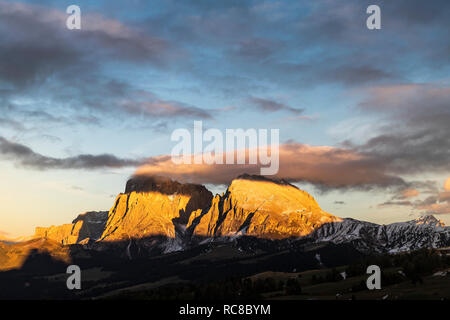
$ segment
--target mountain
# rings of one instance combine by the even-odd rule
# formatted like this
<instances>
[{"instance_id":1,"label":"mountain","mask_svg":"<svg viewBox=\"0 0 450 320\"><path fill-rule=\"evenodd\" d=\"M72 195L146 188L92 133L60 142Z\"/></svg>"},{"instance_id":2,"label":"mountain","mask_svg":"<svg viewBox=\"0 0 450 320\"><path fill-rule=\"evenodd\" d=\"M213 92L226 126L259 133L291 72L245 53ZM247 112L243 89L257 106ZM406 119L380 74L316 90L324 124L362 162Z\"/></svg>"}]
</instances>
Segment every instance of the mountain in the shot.
<instances>
[{"instance_id":1,"label":"mountain","mask_svg":"<svg viewBox=\"0 0 450 320\"><path fill-rule=\"evenodd\" d=\"M98 297L122 290L145 290L155 285L179 285L183 283L205 283L238 277L247 277L263 272L280 272L290 274L308 270L339 267L379 258L370 256L387 253L396 253L423 248L445 247L450 245L450 228L432 216L425 216L411 221L382 225L346 218L340 218L323 211L312 196L284 180L273 180L258 176L243 175L234 179L223 194L214 196L202 185L182 183L158 176L134 176L127 182L124 192L119 194L109 212L87 212L80 215L69 224L47 227L38 227L32 240L16 243L0 242L0 281L8 290L0 293L0 297L27 299L46 297L61 299L74 299ZM83 290L76 293L65 288L67 264L77 264L83 271ZM29 283L28 289L24 290L24 283Z\"/></svg>"},{"instance_id":2,"label":"mountain","mask_svg":"<svg viewBox=\"0 0 450 320\"><path fill-rule=\"evenodd\" d=\"M200 211L210 205L213 194L203 186L192 184L182 184L168 178L151 176L153 177L137 177L130 179L127 183L125 193L118 196L113 207L109 212L106 227L100 239L105 241L114 240L120 240L132 238L142 238L152 236L164 236L170 238L176 238L177 225L186 224L190 216L193 211Z\"/></svg>"},{"instance_id":3,"label":"mountain","mask_svg":"<svg viewBox=\"0 0 450 320\"><path fill-rule=\"evenodd\" d=\"M101 211L99 212L94 211L81 214L70 224L66 224L58 226L44 227L36 227L34 238L50 239L64 245L68 245L85 242L92 240L98 240L103 232L107 217L108 217L108 212Z\"/></svg>"},{"instance_id":4,"label":"mountain","mask_svg":"<svg viewBox=\"0 0 450 320\"><path fill-rule=\"evenodd\" d=\"M411 221L380 225L348 218L338 223L333 223L325 225L315 231L309 238L317 242L332 242L336 244L345 243L350 243L361 252L372 253L394 253L414 250L422 248L436 248L448 246L450 243L450 227L446 227L442 222L431 215L428 215Z\"/></svg>"},{"instance_id":5,"label":"mountain","mask_svg":"<svg viewBox=\"0 0 450 320\"><path fill-rule=\"evenodd\" d=\"M0 270L4 270L21 268L23 270L30 267L26 262L31 260L35 257L44 255L55 261L59 261L69 263L70 261L69 246L62 246L55 241L41 238L37 238L21 242L12 242L6 243L0 241ZM42 260L39 266L38 264L38 269L49 267L51 268L51 263L42 263ZM40 257L36 261L39 263Z\"/></svg>"},{"instance_id":6,"label":"mountain","mask_svg":"<svg viewBox=\"0 0 450 320\"><path fill-rule=\"evenodd\" d=\"M446 227L443 221L440 220L435 218L433 215L426 215L411 221L409 221L410 224L419 225L425 225L435 227Z\"/></svg>"},{"instance_id":7,"label":"mountain","mask_svg":"<svg viewBox=\"0 0 450 320\"><path fill-rule=\"evenodd\" d=\"M11 238L9 237L7 232L0 231L0 242L9 243L15 243L27 241L33 239L33 236L22 236L14 238Z\"/></svg>"},{"instance_id":8,"label":"mountain","mask_svg":"<svg viewBox=\"0 0 450 320\"><path fill-rule=\"evenodd\" d=\"M192 230L194 236L205 237L231 237L239 235L245 235L268 239L281 239L293 237L301 237L309 234L322 225L328 223L341 221L341 219L323 211L312 196L285 181L270 180L259 176L242 175L232 181L225 194L215 196L209 210L202 215L198 211L191 216L187 227Z\"/></svg>"},{"instance_id":9,"label":"mountain","mask_svg":"<svg viewBox=\"0 0 450 320\"><path fill-rule=\"evenodd\" d=\"M259 176L241 175L232 181L224 194L214 196L204 186L190 183L183 184L165 177L153 176L137 176L130 179L126 185L125 192L118 195L113 206L109 212L89 212L79 216L70 224L45 228L37 227L35 237L53 240L64 245L83 244L94 250L111 250L129 258L185 250L209 242L223 243L234 242L243 248L254 248L263 244L275 250L288 249L307 243L311 244L330 243L338 245L347 244L363 253L393 253L424 248L436 248L450 245L450 228L432 216L426 216L411 221L386 225L380 225L348 218L342 219L323 211L312 196L284 180L274 180Z\"/></svg>"},{"instance_id":10,"label":"mountain","mask_svg":"<svg viewBox=\"0 0 450 320\"><path fill-rule=\"evenodd\" d=\"M8 233L6 232L4 232L0 230L0 241L10 241L9 236L8 238Z\"/></svg>"}]
</instances>

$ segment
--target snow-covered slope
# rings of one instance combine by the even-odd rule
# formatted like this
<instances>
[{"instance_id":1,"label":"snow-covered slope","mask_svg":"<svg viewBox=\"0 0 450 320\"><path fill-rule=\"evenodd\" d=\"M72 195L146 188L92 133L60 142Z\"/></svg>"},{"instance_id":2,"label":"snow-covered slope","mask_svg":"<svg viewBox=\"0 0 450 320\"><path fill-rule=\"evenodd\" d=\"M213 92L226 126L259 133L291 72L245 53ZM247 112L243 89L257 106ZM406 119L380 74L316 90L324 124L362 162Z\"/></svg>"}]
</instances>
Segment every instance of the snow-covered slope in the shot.
<instances>
[{"instance_id":1,"label":"snow-covered slope","mask_svg":"<svg viewBox=\"0 0 450 320\"><path fill-rule=\"evenodd\" d=\"M446 246L450 245L450 227L447 227L440 221L433 216L429 215L411 221L381 225L347 218L342 221L323 225L308 237L318 242L351 243L359 250L365 252L390 252L392 253L413 250L423 248L434 248Z\"/></svg>"}]
</instances>

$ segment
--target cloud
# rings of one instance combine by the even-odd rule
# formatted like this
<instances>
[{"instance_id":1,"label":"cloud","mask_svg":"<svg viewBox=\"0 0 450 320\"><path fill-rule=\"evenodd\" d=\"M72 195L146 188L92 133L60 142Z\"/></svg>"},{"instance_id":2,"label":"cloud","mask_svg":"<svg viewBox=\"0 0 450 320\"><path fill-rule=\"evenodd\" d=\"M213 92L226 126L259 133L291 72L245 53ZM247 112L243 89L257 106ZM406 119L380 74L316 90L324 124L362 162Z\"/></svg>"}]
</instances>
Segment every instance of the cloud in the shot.
<instances>
[{"instance_id":1,"label":"cloud","mask_svg":"<svg viewBox=\"0 0 450 320\"><path fill-rule=\"evenodd\" d=\"M279 41L261 38L242 39L231 51L233 53L237 56L240 57L253 60L258 59L266 59L276 53L280 48L283 44Z\"/></svg>"},{"instance_id":2,"label":"cloud","mask_svg":"<svg viewBox=\"0 0 450 320\"><path fill-rule=\"evenodd\" d=\"M450 87L442 85L430 84L407 84L371 88L366 91L367 97L359 106L373 117L378 118L378 133L363 144L357 145L347 141L342 145L377 161L386 164L388 171L398 175L419 173L424 172L446 173L450 171L450 164L448 160L450 156L450 128L448 124L450 120Z\"/></svg>"},{"instance_id":3,"label":"cloud","mask_svg":"<svg viewBox=\"0 0 450 320\"><path fill-rule=\"evenodd\" d=\"M48 157L35 152L28 147L21 144L12 142L0 136L0 157L4 159L9 160L19 166L27 168L40 170L57 169L94 169L111 168L134 167L138 166L144 163L144 160L122 159L110 154L93 155L87 154L82 154L74 157L60 158Z\"/></svg>"},{"instance_id":4,"label":"cloud","mask_svg":"<svg viewBox=\"0 0 450 320\"><path fill-rule=\"evenodd\" d=\"M446 181L444 185L444 189L447 191L450 191L450 176Z\"/></svg>"},{"instance_id":5,"label":"cloud","mask_svg":"<svg viewBox=\"0 0 450 320\"><path fill-rule=\"evenodd\" d=\"M0 75L4 80L17 85L22 85L29 82L43 80L51 74L57 74L63 76L66 72L78 70L70 73L70 77L97 65L97 59L113 58L125 61L140 61L159 65L172 56L170 44L166 40L143 33L116 20L110 19L99 14L87 12L83 13L83 20L82 31L69 31L65 26L67 16L66 12L42 6L2 1L0 3L0 34L3 39L0 46ZM7 36L14 32L14 37Z\"/></svg>"},{"instance_id":6,"label":"cloud","mask_svg":"<svg viewBox=\"0 0 450 320\"><path fill-rule=\"evenodd\" d=\"M414 189L408 189L400 190L397 194L393 196L391 200L385 202L379 205L379 207L392 206L405 206L409 207L413 210L421 212L423 214L434 214L439 215L446 214L450 214L450 192L445 190L443 191L438 188L436 189L432 188L429 184L430 183L426 183L421 186L429 190L426 192L432 194L423 199L410 200L419 196L419 192Z\"/></svg>"},{"instance_id":7,"label":"cloud","mask_svg":"<svg viewBox=\"0 0 450 320\"><path fill-rule=\"evenodd\" d=\"M364 83L372 83L381 81L386 80L391 80L396 78L397 76L380 68L369 65L362 64L358 65L349 65L345 64L338 67L332 68L323 71L318 73L320 78L325 79L334 79L336 78L335 82L340 82L344 84L352 86Z\"/></svg>"},{"instance_id":8,"label":"cloud","mask_svg":"<svg viewBox=\"0 0 450 320\"><path fill-rule=\"evenodd\" d=\"M407 184L400 178L386 173L384 165L364 156L348 150L324 146L312 146L295 143L280 145L279 158L279 172L274 176L296 182L309 182L324 190L331 188L372 188L376 187L387 188L394 186L403 186ZM175 164L169 155L150 158L148 163L142 166L136 171L136 175L164 175L180 181L199 183L222 184L227 184L234 178L243 173L260 174L260 164L247 164L243 165L233 164Z\"/></svg>"},{"instance_id":9,"label":"cloud","mask_svg":"<svg viewBox=\"0 0 450 320\"><path fill-rule=\"evenodd\" d=\"M270 99L266 99L257 97L250 97L249 99L250 103L254 105L257 108L262 111L268 112L285 111L289 112L293 114L298 115L302 114L304 111L303 109L299 109L291 107L282 103L280 103Z\"/></svg>"},{"instance_id":10,"label":"cloud","mask_svg":"<svg viewBox=\"0 0 450 320\"><path fill-rule=\"evenodd\" d=\"M359 105L359 109L376 120L377 124L372 131L374 135L362 144L355 144L349 141L342 143L343 147L370 158L379 163L384 163L387 174L402 177L427 173L447 175L450 170L450 164L448 160L450 156L450 126L450 87L444 84L432 83L406 83L404 84L377 86L364 89L365 98ZM445 214L450 213L446 182L444 186L444 192L433 182L415 182L406 184L405 189L398 189L393 197L380 206L394 205L407 206L414 210L429 214ZM432 194L428 198L411 201L421 194Z\"/></svg>"},{"instance_id":11,"label":"cloud","mask_svg":"<svg viewBox=\"0 0 450 320\"><path fill-rule=\"evenodd\" d=\"M369 0L349 0L344 3L325 0L317 0L309 3L301 2L278 1L272 4L249 1L230 1L226 4L190 1L184 2L182 11L177 1L165 1L165 14L149 17L146 21L147 27L172 39L194 56L200 55L203 67L193 64L184 69L203 83L216 86L225 92L242 93L243 89L260 85L268 87L267 82L296 90L319 86L334 86L357 87L385 82L403 81L418 71L410 65L420 65L421 70L438 72L448 68L449 47L444 34L450 25L445 13L450 7L446 0L436 0L432 6L424 6L421 0L401 1L377 1L382 7L382 32L369 31L365 25L367 7L374 3ZM378 54L384 47L389 47L389 54ZM216 56L221 58L218 69Z\"/></svg>"},{"instance_id":12,"label":"cloud","mask_svg":"<svg viewBox=\"0 0 450 320\"><path fill-rule=\"evenodd\" d=\"M420 193L418 190L414 189L403 189L405 190L401 190L399 195L397 195L397 199L406 199L413 198L417 197Z\"/></svg>"},{"instance_id":13,"label":"cloud","mask_svg":"<svg viewBox=\"0 0 450 320\"><path fill-rule=\"evenodd\" d=\"M396 206L411 206L412 204L412 202L410 201L405 201L407 200L401 201L394 201L390 200L392 201L387 201L378 205L378 207L383 208L381 207Z\"/></svg>"},{"instance_id":14,"label":"cloud","mask_svg":"<svg viewBox=\"0 0 450 320\"><path fill-rule=\"evenodd\" d=\"M351 1L345 4L317 0L310 4L295 4L281 1L274 4L230 1L226 4L191 1L181 4L177 1L165 1L161 11L127 24L90 11L83 12L83 25L81 31L68 31L65 27L66 12L43 6L9 2L0 0L0 78L11 87L3 94L10 101L17 101L21 94L30 100L38 96L51 100L50 107L57 105L61 114L70 108L84 114L95 113L98 118L118 118L117 113L127 112L152 118L168 118L171 114L179 120L189 117L208 119L212 113L193 105L161 96L149 101L135 98L136 88L132 79L121 79L128 84L124 92L112 84L112 76L105 74L110 62L119 67L138 67L154 74L173 72L183 80L188 79L205 87L204 91L220 91L226 94L266 90L272 84L294 89L337 84L351 87L405 79L412 68L401 67L404 60L409 64L420 61L421 68L428 71L432 67L442 71L448 60L448 46L435 35L449 23L443 13L449 4L440 0L436 6L443 10L425 8L420 2L408 7L405 14L404 5L383 2L383 21L388 24L382 34L370 33L364 26L365 10L370 1ZM282 110L298 116L303 110L264 98L268 101L259 101L259 108L267 111ZM414 43L421 50L413 50L398 40L415 35ZM424 9L427 23L411 24L411 17L423 15L417 8ZM433 59L423 59L420 53L431 48L440 54ZM375 55L377 49L388 46L393 53L389 55ZM144 13L150 5L138 3ZM409 32L397 34L398 30Z\"/></svg>"},{"instance_id":15,"label":"cloud","mask_svg":"<svg viewBox=\"0 0 450 320\"><path fill-rule=\"evenodd\" d=\"M439 192L439 196L438 201L441 202L450 202L450 191L445 191L440 193Z\"/></svg>"},{"instance_id":16,"label":"cloud","mask_svg":"<svg viewBox=\"0 0 450 320\"><path fill-rule=\"evenodd\" d=\"M66 25L67 14L63 11L39 5L16 3L0 0L0 85L0 110L9 110L7 119L0 119L1 123L17 131L20 130L18 118L22 117L38 126L49 122L69 124L100 124L100 119L104 120L108 117L115 120L118 114L155 119L168 117L182 119L187 117L207 119L212 117L208 111L177 101L169 100L158 97L148 90L137 88L133 81L125 80L117 80L105 72L104 64L148 67L157 70L169 70L173 62L177 61L182 64L186 59L182 48L165 38L151 34L151 30L141 28L136 24L131 26L97 13L82 12L82 30L67 30Z\"/></svg>"},{"instance_id":17,"label":"cloud","mask_svg":"<svg viewBox=\"0 0 450 320\"><path fill-rule=\"evenodd\" d=\"M427 214L432 214L439 215L450 214L450 202L446 202L442 203L438 202L433 202L435 203L428 203L416 204L414 205L415 209L421 210L422 211Z\"/></svg>"},{"instance_id":18,"label":"cloud","mask_svg":"<svg viewBox=\"0 0 450 320\"><path fill-rule=\"evenodd\" d=\"M13 119L11 119L4 117L0 117L0 126L3 127L8 127L18 131L24 131L25 129L24 125L21 123Z\"/></svg>"},{"instance_id":19,"label":"cloud","mask_svg":"<svg viewBox=\"0 0 450 320\"><path fill-rule=\"evenodd\" d=\"M186 105L175 101L166 101L157 99L153 101L127 101L122 104L123 108L130 113L135 114L147 115L153 117L161 118L165 118L188 117L196 119L211 119L213 118L210 111L195 107Z\"/></svg>"},{"instance_id":20,"label":"cloud","mask_svg":"<svg viewBox=\"0 0 450 320\"><path fill-rule=\"evenodd\" d=\"M426 6L420 1L404 2L383 1L383 33L370 32L364 26L368 1L349 1L344 4L325 0L318 0L311 4L259 3L232 1L226 3L166 1L163 11L129 25L102 15L87 12L83 14L83 27L81 31L69 31L64 27L67 13L41 6L0 1L0 79L6 86L0 93L0 109L12 108L15 116L23 116L36 122L62 122L64 113L70 119L82 119L95 124L107 117L123 120L125 116L146 117L155 120L211 119L214 111L155 95L150 89L137 88L132 81L118 80L104 74L102 67L111 62L126 66L151 67L155 70L176 70L176 75L189 76L201 83L207 82L207 91L216 86L224 91L231 89L242 92L255 108L268 112L286 112L293 115L292 119L304 119L303 110L273 99L247 93L247 89L256 90L266 89L267 83L295 88L338 84L351 87L363 87L365 96L358 110L380 119L379 134L361 144L346 142L339 147L315 147L299 144L283 145L280 173L286 178L336 188L401 185L405 187L403 175L427 172L449 172L450 142L448 124L450 120L450 87L434 84L391 84L415 72L410 65L420 65L420 72L445 71L450 57L447 38L440 36L450 23L445 13L450 6L448 1L437 0L436 5ZM245 170L259 172L258 168L224 167L217 168L218 181L225 181ZM0 123L19 130L17 119L2 117ZM388 44L391 51L389 55L374 54ZM411 40L417 50L405 45L404 39ZM154 124L158 128L167 128L167 122ZM179 174L184 177L190 169L184 168ZM207 168L194 170L211 173ZM34 104L19 103L31 99ZM211 176L197 179L214 180ZM39 109L42 103L47 109Z\"/></svg>"}]
</instances>

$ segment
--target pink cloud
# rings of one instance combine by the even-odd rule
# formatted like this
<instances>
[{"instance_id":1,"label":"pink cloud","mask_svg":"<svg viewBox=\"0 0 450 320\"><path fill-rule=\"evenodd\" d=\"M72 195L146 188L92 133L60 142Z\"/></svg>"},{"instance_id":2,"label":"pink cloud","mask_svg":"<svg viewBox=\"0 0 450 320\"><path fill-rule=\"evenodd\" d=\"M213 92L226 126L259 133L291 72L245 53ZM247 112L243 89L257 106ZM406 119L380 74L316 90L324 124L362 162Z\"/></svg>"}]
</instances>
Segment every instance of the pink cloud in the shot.
<instances>
[{"instance_id":1,"label":"pink cloud","mask_svg":"<svg viewBox=\"0 0 450 320\"><path fill-rule=\"evenodd\" d=\"M444 184L444 188L446 191L450 191L450 178L448 178Z\"/></svg>"},{"instance_id":2,"label":"pink cloud","mask_svg":"<svg viewBox=\"0 0 450 320\"><path fill-rule=\"evenodd\" d=\"M288 143L280 146L279 155L279 172L273 177L296 181L301 181L313 183L325 187L334 187L338 188L347 187L388 186L395 184L400 184L404 181L397 177L387 174L384 165L365 156L352 151L340 148L325 146L313 146L296 143ZM164 175L180 181L199 183L227 184L234 178L243 173L256 174L260 173L261 164L246 164L242 165L232 164L177 164L173 163L170 156L161 156L151 158L148 163L142 166L136 171L136 175Z\"/></svg>"},{"instance_id":3,"label":"pink cloud","mask_svg":"<svg viewBox=\"0 0 450 320\"><path fill-rule=\"evenodd\" d=\"M418 190L414 189L404 189L406 190L402 190L401 195L402 198L405 199L417 197L420 193Z\"/></svg>"}]
</instances>

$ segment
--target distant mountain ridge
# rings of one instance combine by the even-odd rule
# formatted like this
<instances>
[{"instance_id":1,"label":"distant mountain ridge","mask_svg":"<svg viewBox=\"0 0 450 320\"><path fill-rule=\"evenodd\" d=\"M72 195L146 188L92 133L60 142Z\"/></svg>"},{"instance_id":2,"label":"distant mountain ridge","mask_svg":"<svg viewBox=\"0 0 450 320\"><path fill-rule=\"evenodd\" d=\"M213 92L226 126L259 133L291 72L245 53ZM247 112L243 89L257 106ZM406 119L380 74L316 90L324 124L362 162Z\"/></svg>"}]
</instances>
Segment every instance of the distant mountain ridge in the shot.
<instances>
[{"instance_id":1,"label":"distant mountain ridge","mask_svg":"<svg viewBox=\"0 0 450 320\"><path fill-rule=\"evenodd\" d=\"M16 243L30 240L34 237L32 236L22 236L14 238L9 237L8 234L8 233L0 231L0 242L9 243Z\"/></svg>"},{"instance_id":2,"label":"distant mountain ridge","mask_svg":"<svg viewBox=\"0 0 450 320\"><path fill-rule=\"evenodd\" d=\"M70 223L72 224L66 224L57 226L45 227L36 227L34 238L41 238L53 240L63 245L69 245L79 243L87 242L90 240L98 240L103 232L106 220L108 216L108 212L104 211L97 212L95 211L82 213Z\"/></svg>"},{"instance_id":3,"label":"distant mountain ridge","mask_svg":"<svg viewBox=\"0 0 450 320\"><path fill-rule=\"evenodd\" d=\"M284 180L274 180L258 176L243 175L233 180L224 194L214 196L204 186L192 184L183 184L164 177L134 177L127 182L125 193L119 194L110 212L87 213L76 218L72 224L46 228L37 227L35 238L42 238L56 241L64 245L83 244L95 249L113 245L118 241L127 242L126 255L131 257L134 249L140 253L157 250L162 253L184 250L208 241L226 242L251 238L266 240L300 239L313 243L350 244L360 252L369 253L398 252L426 248L436 248L450 245L450 229L433 216L426 216L407 222L380 225L348 218L343 219L323 211L312 196Z\"/></svg>"},{"instance_id":4,"label":"distant mountain ridge","mask_svg":"<svg viewBox=\"0 0 450 320\"><path fill-rule=\"evenodd\" d=\"M316 230L309 238L317 242L332 242L336 244L346 243L350 243L357 249L362 252L371 253L383 253L385 252L394 253L414 250L422 248L436 248L448 246L450 243L450 227L447 227L433 216L429 215L411 221L380 225L348 218L339 223L328 224Z\"/></svg>"}]
</instances>

